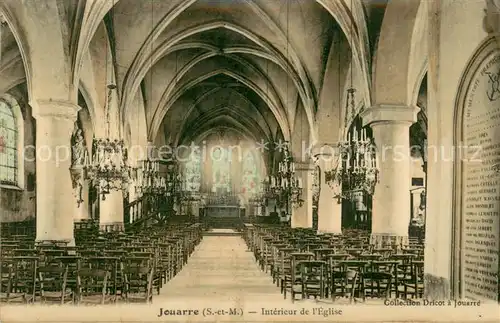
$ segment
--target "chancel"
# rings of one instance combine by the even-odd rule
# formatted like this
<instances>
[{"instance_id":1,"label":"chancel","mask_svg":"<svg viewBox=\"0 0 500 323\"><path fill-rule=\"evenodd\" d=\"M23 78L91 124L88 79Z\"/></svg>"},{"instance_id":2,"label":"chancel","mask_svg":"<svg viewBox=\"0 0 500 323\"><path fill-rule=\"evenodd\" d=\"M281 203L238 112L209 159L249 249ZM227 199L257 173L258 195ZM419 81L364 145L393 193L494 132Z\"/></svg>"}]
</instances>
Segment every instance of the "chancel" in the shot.
<instances>
[{"instance_id":1,"label":"chancel","mask_svg":"<svg viewBox=\"0 0 500 323\"><path fill-rule=\"evenodd\" d=\"M500 194L500 5L498 0L343 0L321 1L134 0L78 1L44 0L31 1L0 0L0 200L1 242L0 300L13 304L114 304L138 302L158 304L152 316L200 316L204 308L170 308L171 301L211 305L222 301L273 305L244 310L244 315L290 315L314 301L311 313L318 316L341 316L337 303L431 304L482 304L499 302Z\"/></svg>"}]
</instances>

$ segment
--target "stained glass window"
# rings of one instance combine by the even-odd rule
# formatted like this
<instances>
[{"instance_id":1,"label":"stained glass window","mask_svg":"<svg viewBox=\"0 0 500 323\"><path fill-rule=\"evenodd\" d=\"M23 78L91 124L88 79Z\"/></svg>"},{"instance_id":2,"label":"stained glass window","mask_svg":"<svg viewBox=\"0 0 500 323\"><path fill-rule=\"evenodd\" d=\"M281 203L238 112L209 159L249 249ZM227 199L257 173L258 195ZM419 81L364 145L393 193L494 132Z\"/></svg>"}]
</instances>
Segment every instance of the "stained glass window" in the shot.
<instances>
[{"instance_id":1,"label":"stained glass window","mask_svg":"<svg viewBox=\"0 0 500 323\"><path fill-rule=\"evenodd\" d=\"M258 167L254 154L251 151L247 152L243 161L242 170L242 193L250 195L258 193L258 182L259 184Z\"/></svg>"},{"instance_id":2,"label":"stained glass window","mask_svg":"<svg viewBox=\"0 0 500 323\"><path fill-rule=\"evenodd\" d=\"M4 101L0 100L0 183L4 184L17 185L17 132L16 119L10 106Z\"/></svg>"},{"instance_id":3,"label":"stained glass window","mask_svg":"<svg viewBox=\"0 0 500 323\"><path fill-rule=\"evenodd\" d=\"M213 184L212 191L219 193L227 193L231 192L231 154L230 150L219 147L213 151L212 156L212 162Z\"/></svg>"},{"instance_id":4,"label":"stained glass window","mask_svg":"<svg viewBox=\"0 0 500 323\"><path fill-rule=\"evenodd\" d=\"M185 165L186 169L186 182L187 188L186 186L187 191L196 192L200 191L201 183L201 158L199 150L192 150L189 160Z\"/></svg>"}]
</instances>

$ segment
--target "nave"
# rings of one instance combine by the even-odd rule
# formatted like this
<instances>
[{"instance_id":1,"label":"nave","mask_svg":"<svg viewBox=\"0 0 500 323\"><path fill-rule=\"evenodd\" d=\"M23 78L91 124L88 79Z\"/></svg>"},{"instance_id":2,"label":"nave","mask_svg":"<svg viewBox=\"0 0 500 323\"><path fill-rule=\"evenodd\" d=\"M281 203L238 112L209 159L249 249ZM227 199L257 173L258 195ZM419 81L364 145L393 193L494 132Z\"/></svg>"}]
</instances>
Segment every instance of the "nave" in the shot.
<instances>
[{"instance_id":1,"label":"nave","mask_svg":"<svg viewBox=\"0 0 500 323\"><path fill-rule=\"evenodd\" d=\"M274 319L281 321L326 321L341 317L368 320L386 317L389 309L391 318L404 320L410 317L431 320L442 312L444 302L430 301L421 298L423 290L421 270L421 243L413 240L411 250L374 250L366 245L368 234L359 231L347 232L340 236L325 234L318 235L310 230L288 228L284 226L246 223L243 230L225 229L205 229L197 223L186 223L161 227L152 227L133 233L97 233L89 222L87 227L77 228L77 247L44 244L32 245L29 235L14 235L2 240L1 301L5 302L1 314L2 320L14 319L22 308L24 320L32 321L57 314L59 322L67 322L77 317L89 320L120 320L176 321L208 321L212 320L255 321ZM496 307L480 307L470 304L446 313L450 319L474 319L479 312L484 321L498 315ZM65 304L61 307L17 306L27 303L32 305L43 304ZM363 311L353 305L367 305L370 310ZM129 306L133 303L143 307ZM93 305L89 312L88 305Z\"/></svg>"},{"instance_id":2,"label":"nave","mask_svg":"<svg viewBox=\"0 0 500 323\"><path fill-rule=\"evenodd\" d=\"M267 302L284 305L292 304L296 302L312 304L316 301L322 304L353 304L361 302L368 304L382 305L385 300L398 299L403 303L421 302L423 293L423 241L413 240L411 246L403 250L398 250L397 245L392 248L376 249L370 248L367 242L368 234L355 230L348 232L343 236L317 235L310 230L292 230L282 226L244 224L245 228L242 233L229 229L214 229L209 231L198 246L181 272L165 285L158 296L154 298L154 304L167 304L171 302L197 302L207 304L217 302L233 302L237 305Z\"/></svg>"},{"instance_id":3,"label":"nave","mask_svg":"<svg viewBox=\"0 0 500 323\"><path fill-rule=\"evenodd\" d=\"M0 0L0 154L1 300L9 303L124 304L139 301L147 306L195 296L216 302L221 295L239 295L239 290L227 286L246 264L244 288L291 307L310 302L358 304L389 299L464 300L498 304L500 295L500 32L498 0L326 0L239 1L217 0L40 0L34 1ZM241 238L208 229L229 227L243 233L249 252L243 252ZM204 296L208 287L218 291L217 297ZM369 281L380 281L375 290Z\"/></svg>"},{"instance_id":4,"label":"nave","mask_svg":"<svg viewBox=\"0 0 500 323\"><path fill-rule=\"evenodd\" d=\"M177 275L164 286L157 297L155 296L153 301L155 305L168 304L172 302L188 302L205 304L223 302L234 302L235 305L240 304L243 308L245 303L252 303L266 301L285 304L279 290L272 284L272 278L259 269L253 254L248 248L240 234L230 229L213 229L210 235L206 235L198 246L181 272Z\"/></svg>"},{"instance_id":5,"label":"nave","mask_svg":"<svg viewBox=\"0 0 500 323\"><path fill-rule=\"evenodd\" d=\"M246 224L241 232L233 229L203 229L200 224L183 223L126 233L99 233L91 222L76 228L76 247L53 243L35 244L31 235L15 235L1 239L1 301L9 303L75 304L79 305L133 303L169 304L173 302L198 303L233 302L241 308L246 303L268 302L282 305L310 299L331 303L350 304L371 299L380 300L374 304L382 304L381 300L398 298L403 299L421 298L423 294L423 242L413 240L411 248L400 250L396 244L393 248L373 249L368 245L368 232L348 231L343 235L318 234L306 229L292 229L282 225Z\"/></svg>"}]
</instances>

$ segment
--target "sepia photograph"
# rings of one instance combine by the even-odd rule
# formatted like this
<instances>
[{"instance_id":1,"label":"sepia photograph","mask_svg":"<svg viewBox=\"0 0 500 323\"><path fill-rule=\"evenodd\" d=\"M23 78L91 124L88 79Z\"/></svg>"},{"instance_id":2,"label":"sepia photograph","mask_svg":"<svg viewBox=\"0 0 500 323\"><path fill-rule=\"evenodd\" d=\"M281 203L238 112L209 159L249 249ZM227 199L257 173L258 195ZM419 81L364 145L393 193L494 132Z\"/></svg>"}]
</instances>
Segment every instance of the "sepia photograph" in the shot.
<instances>
[{"instance_id":1,"label":"sepia photograph","mask_svg":"<svg viewBox=\"0 0 500 323\"><path fill-rule=\"evenodd\" d=\"M0 0L0 322L388 322L500 322L500 0Z\"/></svg>"}]
</instances>

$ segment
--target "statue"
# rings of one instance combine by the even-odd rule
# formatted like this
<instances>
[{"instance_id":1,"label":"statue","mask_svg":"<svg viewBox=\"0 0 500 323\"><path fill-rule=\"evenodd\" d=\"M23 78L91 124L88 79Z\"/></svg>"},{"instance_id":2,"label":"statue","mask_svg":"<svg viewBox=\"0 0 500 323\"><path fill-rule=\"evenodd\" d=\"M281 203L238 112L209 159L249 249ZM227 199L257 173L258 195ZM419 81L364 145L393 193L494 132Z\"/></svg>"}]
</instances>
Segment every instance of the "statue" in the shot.
<instances>
[{"instance_id":1,"label":"statue","mask_svg":"<svg viewBox=\"0 0 500 323\"><path fill-rule=\"evenodd\" d=\"M414 210L414 217L411 222L413 226L420 227L424 227L425 225L426 202L426 193L424 189L420 194L420 203L418 207Z\"/></svg>"},{"instance_id":2,"label":"statue","mask_svg":"<svg viewBox=\"0 0 500 323\"><path fill-rule=\"evenodd\" d=\"M72 156L71 165L72 167L79 166L84 166L86 161L86 149L82 130L80 128L76 127L74 133L73 131L72 140Z\"/></svg>"},{"instance_id":3,"label":"statue","mask_svg":"<svg viewBox=\"0 0 500 323\"><path fill-rule=\"evenodd\" d=\"M72 142L71 170L70 168L73 190L76 200L78 208L84 200L83 199L84 171L84 167L86 163L87 152L86 149L82 130L75 124L75 129L72 135L71 144Z\"/></svg>"},{"instance_id":4,"label":"statue","mask_svg":"<svg viewBox=\"0 0 500 323\"><path fill-rule=\"evenodd\" d=\"M320 193L321 189L320 176L321 169L320 171L320 166L316 166L314 169L313 174L312 193L313 191L313 203L316 207L317 206L319 202Z\"/></svg>"}]
</instances>

